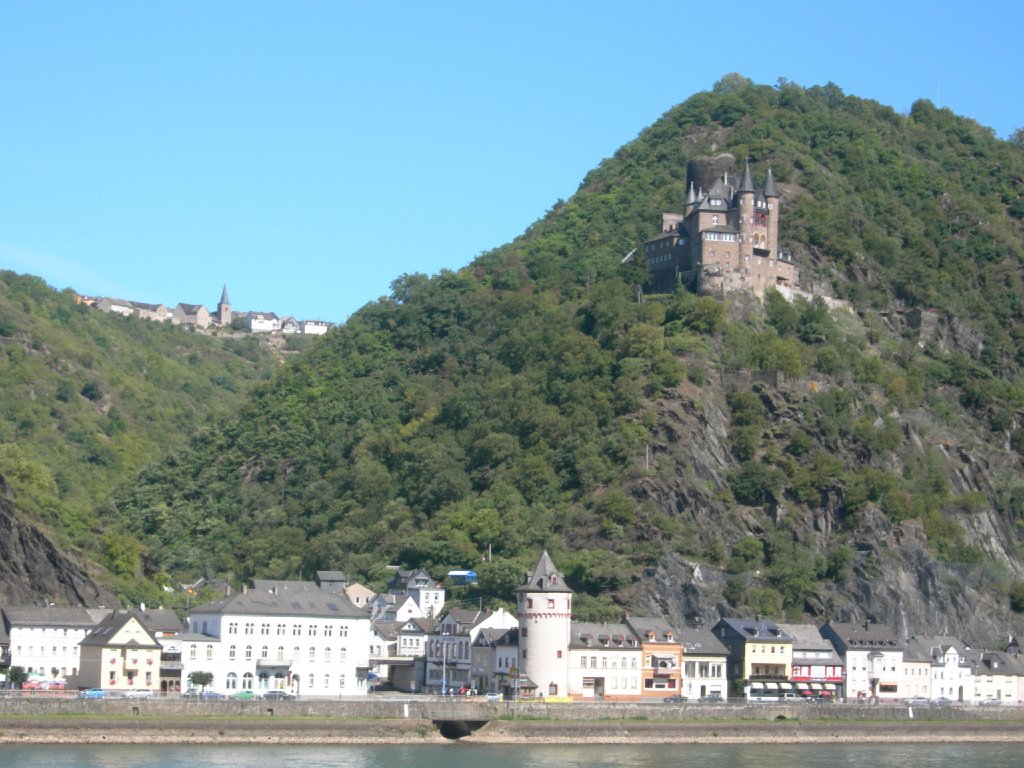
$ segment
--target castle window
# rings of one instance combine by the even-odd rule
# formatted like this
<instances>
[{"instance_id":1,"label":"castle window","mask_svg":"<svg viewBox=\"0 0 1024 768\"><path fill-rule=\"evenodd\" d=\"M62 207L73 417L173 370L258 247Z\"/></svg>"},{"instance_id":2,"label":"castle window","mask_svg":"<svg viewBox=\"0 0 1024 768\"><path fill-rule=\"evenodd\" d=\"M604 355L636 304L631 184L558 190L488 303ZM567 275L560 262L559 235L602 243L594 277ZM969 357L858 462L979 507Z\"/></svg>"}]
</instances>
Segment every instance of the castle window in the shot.
<instances>
[{"instance_id":1,"label":"castle window","mask_svg":"<svg viewBox=\"0 0 1024 768\"><path fill-rule=\"evenodd\" d=\"M718 223L718 216L716 215L717 216L712 216L712 225L717 225Z\"/></svg>"}]
</instances>

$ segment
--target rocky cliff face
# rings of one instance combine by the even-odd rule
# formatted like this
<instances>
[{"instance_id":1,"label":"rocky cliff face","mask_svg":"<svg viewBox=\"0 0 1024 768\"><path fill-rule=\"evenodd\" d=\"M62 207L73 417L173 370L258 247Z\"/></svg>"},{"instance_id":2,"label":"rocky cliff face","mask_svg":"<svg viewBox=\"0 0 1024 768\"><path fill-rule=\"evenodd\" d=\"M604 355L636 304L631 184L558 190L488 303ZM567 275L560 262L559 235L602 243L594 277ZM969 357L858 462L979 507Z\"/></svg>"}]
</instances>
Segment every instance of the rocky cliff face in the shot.
<instances>
[{"instance_id":1,"label":"rocky cliff face","mask_svg":"<svg viewBox=\"0 0 1024 768\"><path fill-rule=\"evenodd\" d=\"M872 621L890 626L899 636L926 633L957 635L974 644L995 646L1024 629L1022 618L1010 610L1005 589L1024 574L1015 544L1014 522L993 503L1020 460L988 438L988 432L960 421L946 430L930 426L927 438L917 430L928 418L920 412L895 414L905 439L883 462L898 477L907 463L921 460L929 450L940 458L951 499L967 492L980 501L970 511L950 504L944 515L963 529L965 543L985 554L978 562L953 562L936 552L919 519L894 521L872 502L853 514L844 509L840 498L830 493L820 506L805 506L783 495L762 507L742 506L720 492L736 463L729 444L730 416L724 393L731 387L754 391L766 405L765 442L780 451L784 444L778 440L788 424L805 418L812 394L840 382L816 379L769 382L768 377L738 377L715 388L683 384L676 395L652 405L659 411L652 450L654 472L632 484L634 498L690 526L697 533L697 555L673 554L647 569L622 598L636 611L667 615L678 623L712 624L721 616L745 612L725 599L730 575L724 566L734 544L747 537L766 538L782 524L820 557L843 540L853 553L845 577L835 582L823 578L801 607L789 611L817 620ZM847 466L856 466L863 458L841 447L832 454ZM724 554L718 561L706 555L718 539ZM764 575L757 571L741 575L748 583L761 584Z\"/></svg>"},{"instance_id":2,"label":"rocky cliff face","mask_svg":"<svg viewBox=\"0 0 1024 768\"><path fill-rule=\"evenodd\" d=\"M114 595L101 586L90 576L85 561L63 552L43 530L18 514L13 502L7 498L0 497L0 605L24 605L41 604L45 601L61 604L85 606L114 605Z\"/></svg>"}]
</instances>

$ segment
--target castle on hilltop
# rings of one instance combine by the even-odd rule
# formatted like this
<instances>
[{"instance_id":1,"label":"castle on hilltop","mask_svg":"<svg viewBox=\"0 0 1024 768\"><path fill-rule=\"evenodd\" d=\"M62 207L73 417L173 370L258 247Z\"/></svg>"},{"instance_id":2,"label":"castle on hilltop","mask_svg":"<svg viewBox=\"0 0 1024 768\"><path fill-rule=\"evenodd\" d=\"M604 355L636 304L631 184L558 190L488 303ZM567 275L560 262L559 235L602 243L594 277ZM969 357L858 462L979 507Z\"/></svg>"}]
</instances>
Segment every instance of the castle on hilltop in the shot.
<instances>
[{"instance_id":1,"label":"castle on hilltop","mask_svg":"<svg viewBox=\"0 0 1024 768\"><path fill-rule=\"evenodd\" d=\"M759 296L769 287L796 287L798 271L791 253L778 247L779 196L771 169L767 169L763 188L754 187L748 162L740 179L731 174L734 158L726 153L715 157L690 161L687 171L688 192L683 213L662 213L662 232L642 245L650 273L649 292L670 293L681 283L694 292L718 296L744 290Z\"/></svg>"}]
</instances>

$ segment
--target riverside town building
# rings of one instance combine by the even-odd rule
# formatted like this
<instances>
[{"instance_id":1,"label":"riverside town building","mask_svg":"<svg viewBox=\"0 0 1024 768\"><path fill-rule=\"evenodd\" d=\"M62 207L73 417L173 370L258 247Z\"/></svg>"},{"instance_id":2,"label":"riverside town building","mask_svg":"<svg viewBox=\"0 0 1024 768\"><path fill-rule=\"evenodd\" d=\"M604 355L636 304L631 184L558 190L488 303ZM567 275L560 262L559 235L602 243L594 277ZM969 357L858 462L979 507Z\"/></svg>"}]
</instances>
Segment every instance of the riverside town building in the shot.
<instances>
[{"instance_id":1,"label":"riverside town building","mask_svg":"<svg viewBox=\"0 0 1024 768\"><path fill-rule=\"evenodd\" d=\"M446 606L445 586L423 570L397 570L386 595L376 595L364 585L349 583L341 571L318 571L313 581L256 580L239 593L220 582L223 597L190 609L184 626L170 610L3 607L0 611L0 676L17 666L28 673L27 690L91 689L116 695L186 695L195 676L213 679L204 687L208 695L253 698L267 694L325 700L365 695L383 687L411 693L490 694L512 699L636 702L663 700L852 701L871 703L936 702L1015 706L1024 702L1024 657L1015 638L1005 648L976 648L956 637L915 635L903 638L877 623L778 623L762 618L722 618L710 629L674 626L663 617L628 616L609 624L574 620L572 590L548 553L544 551L516 589L516 613Z\"/></svg>"}]
</instances>

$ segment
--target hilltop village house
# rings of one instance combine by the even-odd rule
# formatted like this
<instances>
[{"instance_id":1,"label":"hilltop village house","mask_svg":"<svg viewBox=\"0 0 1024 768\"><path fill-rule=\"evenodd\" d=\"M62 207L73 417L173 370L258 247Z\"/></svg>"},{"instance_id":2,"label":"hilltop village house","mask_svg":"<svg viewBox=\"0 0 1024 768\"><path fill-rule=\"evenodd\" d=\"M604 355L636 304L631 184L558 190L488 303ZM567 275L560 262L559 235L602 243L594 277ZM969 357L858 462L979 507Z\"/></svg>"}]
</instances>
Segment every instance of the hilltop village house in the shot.
<instances>
[{"instance_id":1,"label":"hilltop village house","mask_svg":"<svg viewBox=\"0 0 1024 768\"><path fill-rule=\"evenodd\" d=\"M319 320L297 320L291 317L279 318L275 312L233 312L225 283L215 312L200 304L178 303L173 310L162 304L151 304L110 297L91 298L79 296L79 301L105 312L162 322L202 329L230 329L234 320L240 320L245 330L251 333L271 333L324 335L330 327L330 323Z\"/></svg>"},{"instance_id":2,"label":"hilltop village house","mask_svg":"<svg viewBox=\"0 0 1024 768\"><path fill-rule=\"evenodd\" d=\"M239 593L225 586L225 597L191 609L184 629L172 611L65 608L6 608L0 612L0 668L19 665L31 673L28 687L96 687L118 693L142 690L174 695L189 687L192 673L211 673L210 692L231 696L283 690L306 698L360 697L379 685L414 693L496 693L512 698L576 701L645 702L674 697L697 701L743 700L761 702L796 700L895 703L924 701L1014 705L1024 702L1024 658L1015 639L1003 650L975 649L956 637L913 636L903 639L877 623L778 624L764 618L723 618L710 629L673 626L664 617L625 617L620 622L592 623L573 619L573 592L546 551L516 589L516 613L446 606L445 587L423 569L396 571L385 596L351 583L341 571L319 571L312 582L256 579Z\"/></svg>"},{"instance_id":3,"label":"hilltop village house","mask_svg":"<svg viewBox=\"0 0 1024 768\"><path fill-rule=\"evenodd\" d=\"M779 196L771 167L767 169L763 188L755 188L748 162L740 179L730 174L733 157L725 154L705 161L693 161L688 172L688 190L683 213L662 213L662 232L645 242L642 247L650 272L649 291L657 293L670 293L682 284L694 292L718 296L742 290L761 296L767 287L796 288L798 273L791 253L778 247ZM708 168L723 171L705 190L693 176L707 176Z\"/></svg>"}]
</instances>

